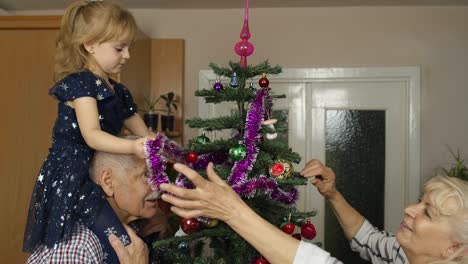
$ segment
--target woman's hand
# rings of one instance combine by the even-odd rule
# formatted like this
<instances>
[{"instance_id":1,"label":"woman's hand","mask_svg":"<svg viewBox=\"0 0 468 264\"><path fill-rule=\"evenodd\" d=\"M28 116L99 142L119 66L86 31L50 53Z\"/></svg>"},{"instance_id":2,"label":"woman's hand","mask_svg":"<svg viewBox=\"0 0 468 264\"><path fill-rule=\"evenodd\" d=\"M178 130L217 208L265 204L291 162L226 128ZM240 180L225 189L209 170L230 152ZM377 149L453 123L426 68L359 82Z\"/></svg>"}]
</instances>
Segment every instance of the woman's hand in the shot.
<instances>
[{"instance_id":1,"label":"woman's hand","mask_svg":"<svg viewBox=\"0 0 468 264\"><path fill-rule=\"evenodd\" d=\"M172 204L171 210L178 215L185 218L189 218L203 216L214 218L227 222L233 218L239 210L235 209L245 204L240 198L231 188L229 185L216 174L213 168L213 164L210 162L207 168L207 173L209 180L203 179L197 172L182 164L177 163L173 166L176 170L184 175L194 183L196 187L195 189L186 189L170 184L163 184L160 186L162 190L171 194L163 194L161 198L165 201Z\"/></svg>"},{"instance_id":2,"label":"woman's hand","mask_svg":"<svg viewBox=\"0 0 468 264\"><path fill-rule=\"evenodd\" d=\"M322 164L322 162L318 160L311 160L307 162L307 163L303 170L302 169L301 175L307 178L311 178L311 182L325 198L329 199L334 197L338 193L336 187L336 177L333 171L329 168Z\"/></svg>"},{"instance_id":3,"label":"woman's hand","mask_svg":"<svg viewBox=\"0 0 468 264\"><path fill-rule=\"evenodd\" d=\"M124 226L132 242L126 248L123 243L113 233L108 237L109 241L116 253L119 260L121 264L145 264L149 263L149 252L147 246L135 233L130 227L124 224Z\"/></svg>"}]
</instances>

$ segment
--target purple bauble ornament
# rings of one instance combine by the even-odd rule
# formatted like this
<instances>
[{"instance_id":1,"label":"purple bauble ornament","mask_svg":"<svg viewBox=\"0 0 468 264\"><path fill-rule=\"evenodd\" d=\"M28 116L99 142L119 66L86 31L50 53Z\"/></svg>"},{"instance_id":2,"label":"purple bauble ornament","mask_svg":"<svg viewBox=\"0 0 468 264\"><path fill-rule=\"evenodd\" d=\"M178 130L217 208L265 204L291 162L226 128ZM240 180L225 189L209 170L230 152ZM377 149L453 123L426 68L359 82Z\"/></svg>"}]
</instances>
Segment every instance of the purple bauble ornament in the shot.
<instances>
[{"instance_id":1,"label":"purple bauble ornament","mask_svg":"<svg viewBox=\"0 0 468 264\"><path fill-rule=\"evenodd\" d=\"M223 89L223 86L221 82L216 82L213 87L214 90L219 91Z\"/></svg>"}]
</instances>

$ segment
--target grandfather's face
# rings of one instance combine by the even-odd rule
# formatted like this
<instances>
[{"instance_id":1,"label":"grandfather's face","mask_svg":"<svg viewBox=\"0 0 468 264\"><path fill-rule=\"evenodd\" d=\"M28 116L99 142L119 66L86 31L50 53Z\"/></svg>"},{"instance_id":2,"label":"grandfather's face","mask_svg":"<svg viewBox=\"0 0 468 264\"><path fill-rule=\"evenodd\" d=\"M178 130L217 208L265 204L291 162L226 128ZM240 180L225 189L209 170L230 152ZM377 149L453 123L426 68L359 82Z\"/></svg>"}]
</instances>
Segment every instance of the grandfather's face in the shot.
<instances>
[{"instance_id":1,"label":"grandfather's face","mask_svg":"<svg viewBox=\"0 0 468 264\"><path fill-rule=\"evenodd\" d=\"M423 198L419 203L410 205L405 209L405 216L397 233L397 239L407 255L410 254L412 255L425 256L427 260L438 260L442 255L447 256L447 250L453 243L450 237L452 230L452 228L447 217L437 217L435 211L436 209L429 199L429 194L425 193ZM456 201L453 199L448 199L444 206L450 206Z\"/></svg>"},{"instance_id":2,"label":"grandfather's face","mask_svg":"<svg viewBox=\"0 0 468 264\"><path fill-rule=\"evenodd\" d=\"M157 201L160 195L152 190L148 182L148 171L147 166L144 160L138 160L133 167L126 169L126 174L119 178L113 187L114 191L114 199L116 204L119 209L127 213L130 217L130 221L140 218L149 218L155 215L158 209Z\"/></svg>"}]
</instances>

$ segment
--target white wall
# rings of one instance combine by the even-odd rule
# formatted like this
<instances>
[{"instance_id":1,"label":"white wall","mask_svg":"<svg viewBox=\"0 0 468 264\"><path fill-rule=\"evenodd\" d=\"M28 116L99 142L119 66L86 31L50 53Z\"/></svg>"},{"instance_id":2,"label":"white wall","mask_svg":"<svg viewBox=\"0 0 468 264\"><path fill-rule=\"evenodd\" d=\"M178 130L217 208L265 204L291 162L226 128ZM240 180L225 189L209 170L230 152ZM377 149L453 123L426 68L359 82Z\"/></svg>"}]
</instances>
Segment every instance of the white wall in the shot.
<instances>
[{"instance_id":1,"label":"white wall","mask_svg":"<svg viewBox=\"0 0 468 264\"><path fill-rule=\"evenodd\" d=\"M345 8L311 8L251 9L250 18L251 42L255 44L256 52L248 59L248 63L256 63L268 58L271 63L287 67L390 66L421 66L421 163L423 182L432 175L437 166L446 165L451 159L446 146L459 147L468 159L468 51L468 7L349 7ZM227 10L132 10L135 15L142 30L154 38L182 38L186 40L185 107L185 118L193 117L198 111L193 94L198 84L198 72L202 69L208 69L208 63L213 62L226 65L227 61L239 59L233 51L233 45L238 41L243 19L243 9L231 9ZM195 135L195 131L187 129L186 139Z\"/></svg>"},{"instance_id":2,"label":"white wall","mask_svg":"<svg viewBox=\"0 0 468 264\"><path fill-rule=\"evenodd\" d=\"M421 167L424 181L432 175L437 166L446 165L451 159L446 146L459 147L468 161L468 103L468 29L468 7L338 7L336 8L289 8L251 9L250 18L251 42L255 44L256 52L248 59L248 63L257 63L268 58L272 64L278 64L284 67L335 67L358 66L421 66ZM208 68L209 61L226 65L229 60L239 60L233 51L233 45L238 41L243 19L243 9L207 10L134 9L133 12L142 30L153 38L181 38L186 40L185 61L185 117L190 118L198 114L197 104L193 93L198 87L198 71ZM196 135L191 129L186 129L186 140Z\"/></svg>"}]
</instances>

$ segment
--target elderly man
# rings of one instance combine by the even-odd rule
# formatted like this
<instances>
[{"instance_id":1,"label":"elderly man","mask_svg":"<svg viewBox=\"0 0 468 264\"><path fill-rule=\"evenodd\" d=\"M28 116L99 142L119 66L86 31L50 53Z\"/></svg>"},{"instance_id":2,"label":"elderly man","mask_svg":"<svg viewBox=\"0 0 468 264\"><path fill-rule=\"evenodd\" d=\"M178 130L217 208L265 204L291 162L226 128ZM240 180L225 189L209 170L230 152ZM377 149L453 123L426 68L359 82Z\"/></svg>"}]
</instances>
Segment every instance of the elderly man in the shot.
<instances>
[{"instance_id":1,"label":"elderly man","mask_svg":"<svg viewBox=\"0 0 468 264\"><path fill-rule=\"evenodd\" d=\"M134 233L128 229L126 233L123 227L128 228L127 224L139 219L151 219L152 229L144 228L149 232L161 231L165 230L166 219L158 207L159 193L153 191L148 183L148 171L145 161L140 159L133 155L111 154L97 151L90 166L90 176L95 183L100 186L109 203L104 205L98 218L85 220L76 224L70 238L60 243L53 248L42 246L37 247L26 263L116 263L118 259L109 243L108 236L112 235L117 237L125 244L129 244ZM104 226L116 226L104 230L99 226L108 220L110 214L116 214L121 223L108 223Z\"/></svg>"}]
</instances>

